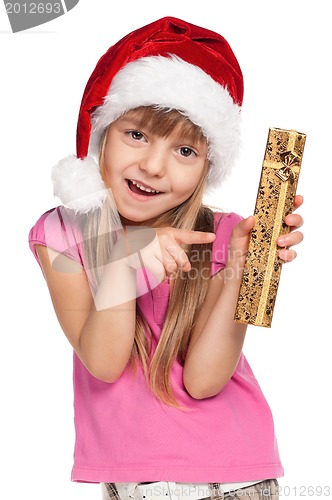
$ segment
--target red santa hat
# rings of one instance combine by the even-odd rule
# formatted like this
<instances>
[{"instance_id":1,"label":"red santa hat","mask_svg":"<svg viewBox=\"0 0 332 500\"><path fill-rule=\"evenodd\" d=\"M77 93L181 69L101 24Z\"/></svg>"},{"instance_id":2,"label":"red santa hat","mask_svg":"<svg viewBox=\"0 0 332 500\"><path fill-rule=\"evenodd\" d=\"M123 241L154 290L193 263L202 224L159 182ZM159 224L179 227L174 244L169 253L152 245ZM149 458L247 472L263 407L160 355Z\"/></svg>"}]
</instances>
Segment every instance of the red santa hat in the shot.
<instances>
[{"instance_id":1,"label":"red santa hat","mask_svg":"<svg viewBox=\"0 0 332 500\"><path fill-rule=\"evenodd\" d=\"M239 148L240 132L240 109L243 97L243 79L239 64L227 41L219 34L172 17L165 17L127 35L105 53L98 62L86 86L80 108L77 127L77 154L66 158L53 167L52 174L55 195L68 207L81 212L86 212L101 207L106 195L106 188L101 177L99 166L100 141L104 131L114 121L129 110L141 106L156 106L168 109L177 109L191 121L200 126L208 142L209 168L207 189L217 187L231 170Z\"/></svg>"}]
</instances>

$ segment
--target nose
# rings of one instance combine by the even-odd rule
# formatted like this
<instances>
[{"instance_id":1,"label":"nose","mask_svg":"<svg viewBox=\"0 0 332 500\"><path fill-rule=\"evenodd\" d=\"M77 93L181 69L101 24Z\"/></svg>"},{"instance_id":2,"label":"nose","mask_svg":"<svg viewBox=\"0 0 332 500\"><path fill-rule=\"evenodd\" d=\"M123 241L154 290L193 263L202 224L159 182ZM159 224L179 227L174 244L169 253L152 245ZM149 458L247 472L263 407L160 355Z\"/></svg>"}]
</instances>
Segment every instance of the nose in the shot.
<instances>
[{"instance_id":1,"label":"nose","mask_svg":"<svg viewBox=\"0 0 332 500\"><path fill-rule=\"evenodd\" d=\"M147 173L151 176L156 176L161 177L165 174L167 163L167 156L166 151L156 145L154 147L150 147L142 153L142 157L139 160L139 168Z\"/></svg>"}]
</instances>

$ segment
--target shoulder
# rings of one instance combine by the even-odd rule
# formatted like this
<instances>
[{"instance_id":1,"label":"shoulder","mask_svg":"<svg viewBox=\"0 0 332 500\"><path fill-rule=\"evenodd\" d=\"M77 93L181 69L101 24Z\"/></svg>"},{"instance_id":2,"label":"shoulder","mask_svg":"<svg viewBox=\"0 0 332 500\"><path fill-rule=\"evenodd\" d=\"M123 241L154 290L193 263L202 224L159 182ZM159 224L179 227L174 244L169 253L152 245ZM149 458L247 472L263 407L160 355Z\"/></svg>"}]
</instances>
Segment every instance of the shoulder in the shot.
<instances>
[{"instance_id":1,"label":"shoulder","mask_svg":"<svg viewBox=\"0 0 332 500\"><path fill-rule=\"evenodd\" d=\"M214 215L214 225L215 231L219 231L221 228L224 232L231 229L232 231L233 227L243 219L243 217L236 213L232 212L228 213L220 212L215 212Z\"/></svg>"},{"instance_id":2,"label":"shoulder","mask_svg":"<svg viewBox=\"0 0 332 500\"><path fill-rule=\"evenodd\" d=\"M36 252L35 245L41 245L46 246L75 260L81 262L80 245L82 241L80 224L79 219L74 212L62 206L58 206L47 211L39 218L30 230L28 239L30 248L39 263L38 256Z\"/></svg>"},{"instance_id":3,"label":"shoulder","mask_svg":"<svg viewBox=\"0 0 332 500\"><path fill-rule=\"evenodd\" d=\"M212 276L225 267L227 261L228 255L228 250L230 238L234 227L237 224L244 218L236 213L232 212L228 213L220 212L214 212L214 231L216 235L216 239L213 243L212 250L211 275Z\"/></svg>"}]
</instances>

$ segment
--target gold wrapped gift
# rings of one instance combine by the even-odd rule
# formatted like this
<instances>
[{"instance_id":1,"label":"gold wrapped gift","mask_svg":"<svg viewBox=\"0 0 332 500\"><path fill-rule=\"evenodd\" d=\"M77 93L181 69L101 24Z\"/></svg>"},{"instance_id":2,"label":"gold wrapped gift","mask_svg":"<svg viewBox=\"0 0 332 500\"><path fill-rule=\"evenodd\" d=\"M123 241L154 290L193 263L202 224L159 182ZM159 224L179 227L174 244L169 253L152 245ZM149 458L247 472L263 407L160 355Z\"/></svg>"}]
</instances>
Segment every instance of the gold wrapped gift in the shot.
<instances>
[{"instance_id":1,"label":"gold wrapped gift","mask_svg":"<svg viewBox=\"0 0 332 500\"><path fill-rule=\"evenodd\" d=\"M271 327L274 307L281 273L282 261L278 256L278 246L276 241L279 236L290 231L284 221L285 217L292 212L295 194L300 170L306 135L293 130L286 130L270 127L266 148L256 202L254 213L257 221L252 231L234 318L235 322L246 323L266 327Z\"/></svg>"}]
</instances>

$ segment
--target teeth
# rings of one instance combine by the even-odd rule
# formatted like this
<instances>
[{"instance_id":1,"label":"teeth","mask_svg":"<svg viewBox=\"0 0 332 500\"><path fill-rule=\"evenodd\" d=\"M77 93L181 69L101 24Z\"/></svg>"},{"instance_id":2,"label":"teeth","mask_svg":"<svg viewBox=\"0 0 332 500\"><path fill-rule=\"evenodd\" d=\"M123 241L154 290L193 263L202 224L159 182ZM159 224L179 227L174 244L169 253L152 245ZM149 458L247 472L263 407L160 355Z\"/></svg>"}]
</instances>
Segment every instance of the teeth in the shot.
<instances>
[{"instance_id":1,"label":"teeth","mask_svg":"<svg viewBox=\"0 0 332 500\"><path fill-rule=\"evenodd\" d=\"M156 190L151 189L139 184L139 183L134 180L132 180L130 181L140 189L147 192L157 193L157 194L161 192Z\"/></svg>"}]
</instances>

